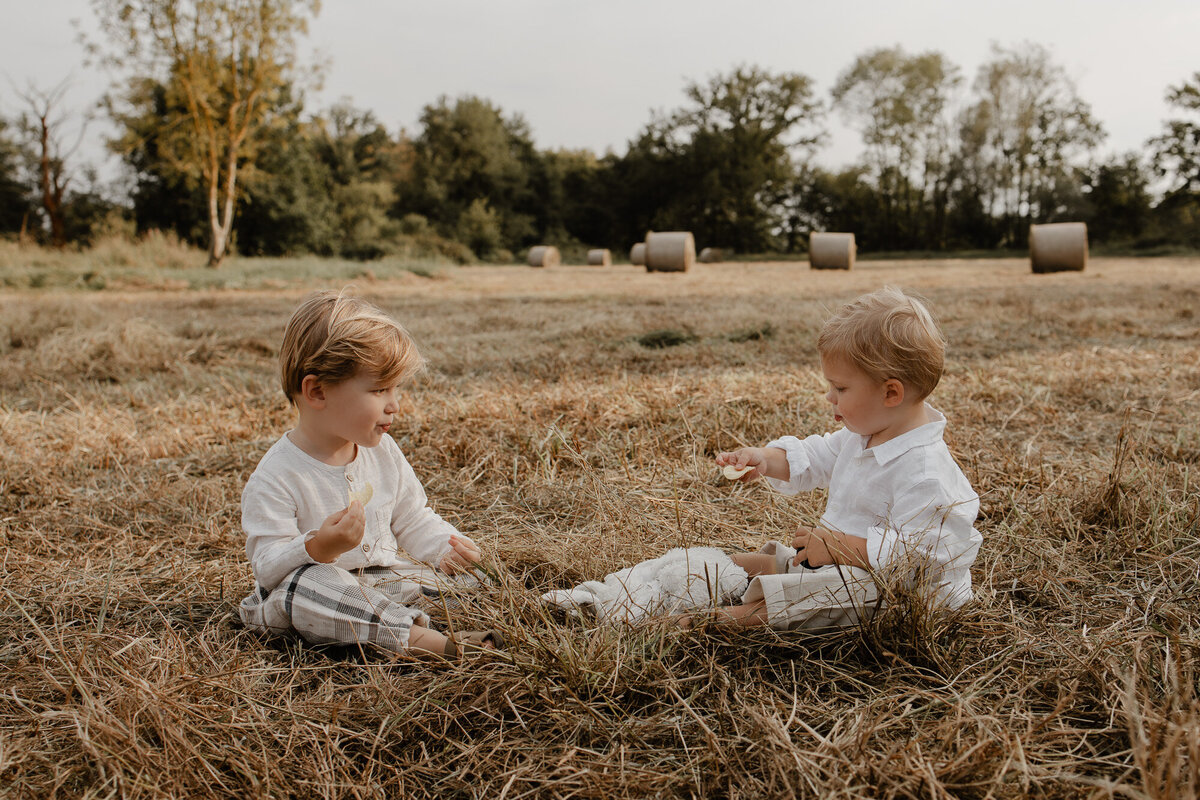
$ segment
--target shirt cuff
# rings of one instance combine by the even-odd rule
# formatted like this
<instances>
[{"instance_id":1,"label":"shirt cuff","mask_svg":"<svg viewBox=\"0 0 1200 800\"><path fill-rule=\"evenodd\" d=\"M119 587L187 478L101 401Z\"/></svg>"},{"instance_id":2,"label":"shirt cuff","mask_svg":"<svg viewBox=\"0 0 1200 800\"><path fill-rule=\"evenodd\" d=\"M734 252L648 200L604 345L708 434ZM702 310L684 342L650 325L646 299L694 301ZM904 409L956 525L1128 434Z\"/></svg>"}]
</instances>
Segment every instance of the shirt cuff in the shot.
<instances>
[{"instance_id":1,"label":"shirt cuff","mask_svg":"<svg viewBox=\"0 0 1200 800\"><path fill-rule=\"evenodd\" d=\"M440 549L432 560L432 564L435 569L440 569L441 567L442 561L448 553L452 552L453 549L448 540L445 545L441 550Z\"/></svg>"},{"instance_id":2,"label":"shirt cuff","mask_svg":"<svg viewBox=\"0 0 1200 800\"><path fill-rule=\"evenodd\" d=\"M405 547L402 543L400 537L396 537L396 544L407 556L413 562L430 565L439 569L441 561L452 549L450 542L450 534L437 533L434 542L427 541L415 543L410 542L411 547ZM416 544L422 545L418 548Z\"/></svg>"},{"instance_id":3,"label":"shirt cuff","mask_svg":"<svg viewBox=\"0 0 1200 800\"><path fill-rule=\"evenodd\" d=\"M900 536L894 531L878 526L873 526L867 530L867 547L868 563L873 569L880 570L893 561L896 555L896 551L900 545Z\"/></svg>"},{"instance_id":4,"label":"shirt cuff","mask_svg":"<svg viewBox=\"0 0 1200 800\"><path fill-rule=\"evenodd\" d=\"M809 469L811 462L807 452L801 440L793 436L785 436L767 443L764 448L776 448L784 450L789 470L789 480L783 481L769 477L764 477L770 486L781 493L788 495L794 495L800 492L799 477Z\"/></svg>"}]
</instances>

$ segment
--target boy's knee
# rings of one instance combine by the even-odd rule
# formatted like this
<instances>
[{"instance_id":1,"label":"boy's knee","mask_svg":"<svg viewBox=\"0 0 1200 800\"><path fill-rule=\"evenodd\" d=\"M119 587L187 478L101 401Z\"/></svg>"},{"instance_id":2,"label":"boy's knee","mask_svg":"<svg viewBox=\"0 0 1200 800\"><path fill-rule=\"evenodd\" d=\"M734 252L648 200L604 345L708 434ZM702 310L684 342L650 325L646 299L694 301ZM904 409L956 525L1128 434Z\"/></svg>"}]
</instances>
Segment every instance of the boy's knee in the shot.
<instances>
[{"instance_id":1,"label":"boy's knee","mask_svg":"<svg viewBox=\"0 0 1200 800\"><path fill-rule=\"evenodd\" d=\"M313 563L303 565L292 572L282 581L277 589L286 587L293 591L298 587L305 584L342 585L359 585L354 577L346 570L332 564L320 563Z\"/></svg>"},{"instance_id":2,"label":"boy's knee","mask_svg":"<svg viewBox=\"0 0 1200 800\"><path fill-rule=\"evenodd\" d=\"M771 540L762 546L757 554L772 557L774 569L772 573L764 574L784 574L788 573L793 559L797 551L777 540Z\"/></svg>"},{"instance_id":3,"label":"boy's knee","mask_svg":"<svg viewBox=\"0 0 1200 800\"><path fill-rule=\"evenodd\" d=\"M278 631L292 629L304 635L304 620L331 616L330 603L321 602L320 598L343 593L352 586L358 586L351 573L330 564L315 563L303 565L287 575L268 595L261 603L261 625L269 630ZM306 634L305 639L312 641Z\"/></svg>"},{"instance_id":4,"label":"boy's knee","mask_svg":"<svg viewBox=\"0 0 1200 800\"><path fill-rule=\"evenodd\" d=\"M760 553L740 553L731 555L731 560L737 565L743 568L750 577L761 575L774 574L779 572L775 556L771 554L759 552Z\"/></svg>"}]
</instances>

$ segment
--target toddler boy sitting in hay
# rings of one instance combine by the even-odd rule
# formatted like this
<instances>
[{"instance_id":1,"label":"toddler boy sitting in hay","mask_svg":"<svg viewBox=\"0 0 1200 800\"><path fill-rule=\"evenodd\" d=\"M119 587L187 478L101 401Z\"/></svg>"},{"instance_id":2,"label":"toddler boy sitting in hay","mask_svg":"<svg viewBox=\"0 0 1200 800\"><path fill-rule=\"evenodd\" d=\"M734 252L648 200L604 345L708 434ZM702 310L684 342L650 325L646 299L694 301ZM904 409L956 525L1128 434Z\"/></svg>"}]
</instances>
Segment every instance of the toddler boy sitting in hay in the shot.
<instances>
[{"instance_id":1,"label":"toddler boy sitting in hay","mask_svg":"<svg viewBox=\"0 0 1200 800\"><path fill-rule=\"evenodd\" d=\"M730 480L753 481L762 478L786 494L828 487L828 502L818 527L801 527L788 547L777 541L768 542L758 553L697 557L688 575L711 583L712 593L690 591L691 596L719 598L727 581L745 569L740 604L728 606L691 602L696 612L675 617L685 627L706 616L714 620L787 629L810 629L853 625L882 602L878 578L896 579L934 607L958 608L972 597L970 570L983 537L973 528L980 501L943 441L946 418L925 401L942 375L945 343L931 315L920 301L890 287L847 304L825 324L817 343L835 421L845 426L832 434L779 438L762 447L719 453L715 460ZM584 606L603 616L639 594L627 581L640 573L633 568L568 591L545 594L545 602L564 608ZM682 593L649 599L642 590L638 603L677 613L690 606ZM680 582L659 571L653 577L660 586Z\"/></svg>"},{"instance_id":2,"label":"toddler boy sitting in hay","mask_svg":"<svg viewBox=\"0 0 1200 800\"><path fill-rule=\"evenodd\" d=\"M429 508L423 487L388 431L399 410L398 387L424 364L409 334L395 321L367 302L326 291L306 297L287 325L280 353L283 391L298 411L298 422L267 451L246 484L242 499L242 523L247 536L246 549L256 577L255 591L243 600L238 611L247 628L275 632L294 631L310 643L374 644L390 650L455 655L461 650L503 645L498 631L466 632L451 637L430 629L428 615L411 605L423 595L447 587L447 576L466 571L481 560L480 548ZM438 565L436 571L400 557L401 548L416 562Z\"/></svg>"}]
</instances>

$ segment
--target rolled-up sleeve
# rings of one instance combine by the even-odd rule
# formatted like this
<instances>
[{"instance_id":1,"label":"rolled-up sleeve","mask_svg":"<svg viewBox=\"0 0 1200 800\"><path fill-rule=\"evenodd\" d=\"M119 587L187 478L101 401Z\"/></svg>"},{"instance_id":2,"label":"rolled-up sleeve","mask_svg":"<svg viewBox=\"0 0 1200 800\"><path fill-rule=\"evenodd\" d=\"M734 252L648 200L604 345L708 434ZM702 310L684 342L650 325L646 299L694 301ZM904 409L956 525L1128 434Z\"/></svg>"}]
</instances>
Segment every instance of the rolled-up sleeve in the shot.
<instances>
[{"instance_id":1,"label":"rolled-up sleeve","mask_svg":"<svg viewBox=\"0 0 1200 800\"><path fill-rule=\"evenodd\" d=\"M397 491L397 500L392 513L391 528L398 545L416 561L437 565L443 555L451 549L449 539L459 531L429 507L426 493L411 466L401 451L397 447L393 453L399 475Z\"/></svg>"},{"instance_id":2,"label":"rolled-up sleeve","mask_svg":"<svg viewBox=\"0 0 1200 800\"><path fill-rule=\"evenodd\" d=\"M829 486L831 476L839 454L848 436L856 435L844 428L834 433L809 436L802 440L793 436L786 436L769 442L765 447L782 449L785 453L789 469L789 478L785 481L767 477L768 484L781 493L791 495Z\"/></svg>"},{"instance_id":3,"label":"rolled-up sleeve","mask_svg":"<svg viewBox=\"0 0 1200 800\"><path fill-rule=\"evenodd\" d=\"M275 588L292 571L305 564L316 563L305 548L306 532L300 531L297 522L297 509L293 499L282 486L263 479L256 475L248 481L243 493L242 508L242 526L247 537L246 550L258 584L269 592Z\"/></svg>"},{"instance_id":4,"label":"rolled-up sleeve","mask_svg":"<svg viewBox=\"0 0 1200 800\"><path fill-rule=\"evenodd\" d=\"M868 557L871 568L882 569L916 567L923 564L935 564L948 574L967 569L974 560L981 538L973 528L979 505L978 495L956 498L948 497L943 482L931 478L917 483L896 497L886 519L866 531Z\"/></svg>"}]
</instances>

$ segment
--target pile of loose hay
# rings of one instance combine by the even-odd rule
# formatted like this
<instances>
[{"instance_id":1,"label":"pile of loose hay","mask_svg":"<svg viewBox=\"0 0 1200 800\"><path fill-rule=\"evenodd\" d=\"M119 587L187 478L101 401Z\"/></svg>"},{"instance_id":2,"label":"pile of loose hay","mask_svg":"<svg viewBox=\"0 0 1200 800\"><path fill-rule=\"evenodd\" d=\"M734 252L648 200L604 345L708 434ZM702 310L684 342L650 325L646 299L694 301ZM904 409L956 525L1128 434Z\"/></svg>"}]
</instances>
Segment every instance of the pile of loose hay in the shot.
<instances>
[{"instance_id":1,"label":"pile of loose hay","mask_svg":"<svg viewBox=\"0 0 1200 800\"><path fill-rule=\"evenodd\" d=\"M431 361L431 373L409 391L395 432L440 513L482 542L499 583L452 617L462 627L500 624L512 645L501 655L450 666L257 636L239 628L233 608L252 582L239 529L239 495L247 474L292 418L276 386L273 346L300 292L0 295L0 320L26 319L0 349L0 624L0 778L11 796L634 797L788 796L887 797L1186 797L1200 793L1200 740L1197 500L1200 263L1097 261L1085 284L1075 274L1033 277L1023 259L990 264L863 264L853 273L820 273L796 288L789 265L754 265L734 276L701 266L693 277L499 269L418 286L377 282L370 296L407 323ZM926 294L950 341L949 370L933 401L949 415L948 441L982 497L976 603L958 615L938 616L903 598L865 629L816 636L735 630L593 629L548 619L532 598L680 544L749 549L819 515L822 493L792 499L719 479L711 455L778 434L830 430L812 343L829 307L885 282ZM106 348L104 371L58 357L64 331ZM689 330L692 340L659 350L637 344L648 330ZM745 336L746 319L772 320L771 335Z\"/></svg>"}]
</instances>

